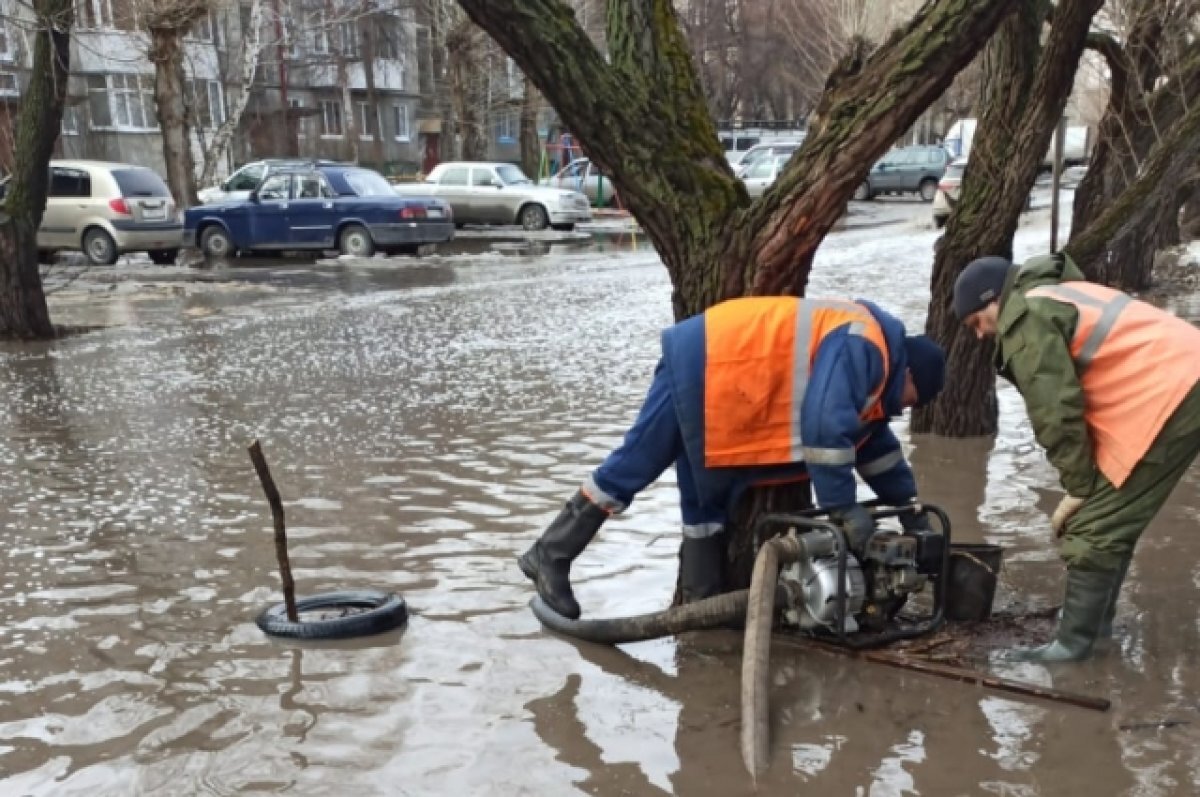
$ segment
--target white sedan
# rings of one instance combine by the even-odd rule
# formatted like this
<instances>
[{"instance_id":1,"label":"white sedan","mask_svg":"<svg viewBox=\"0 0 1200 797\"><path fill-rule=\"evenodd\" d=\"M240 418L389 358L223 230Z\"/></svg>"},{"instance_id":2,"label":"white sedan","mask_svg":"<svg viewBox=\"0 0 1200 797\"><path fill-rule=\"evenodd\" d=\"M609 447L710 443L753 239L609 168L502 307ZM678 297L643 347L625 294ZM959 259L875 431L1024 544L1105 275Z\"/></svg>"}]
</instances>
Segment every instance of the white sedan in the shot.
<instances>
[{"instance_id":1,"label":"white sedan","mask_svg":"<svg viewBox=\"0 0 1200 797\"><path fill-rule=\"evenodd\" d=\"M762 196L778 177L791 157L790 154L761 159L748 167L741 177L751 198L757 198Z\"/></svg>"}]
</instances>

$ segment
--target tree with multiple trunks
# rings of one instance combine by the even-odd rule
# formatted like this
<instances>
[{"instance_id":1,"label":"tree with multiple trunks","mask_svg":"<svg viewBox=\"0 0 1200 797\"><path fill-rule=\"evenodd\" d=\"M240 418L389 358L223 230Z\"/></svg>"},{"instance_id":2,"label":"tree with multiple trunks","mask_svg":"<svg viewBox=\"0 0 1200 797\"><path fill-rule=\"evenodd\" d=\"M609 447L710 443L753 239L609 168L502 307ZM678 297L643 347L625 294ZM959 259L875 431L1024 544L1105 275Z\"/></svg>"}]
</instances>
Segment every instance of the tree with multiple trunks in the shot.
<instances>
[{"instance_id":1,"label":"tree with multiple trunks","mask_svg":"<svg viewBox=\"0 0 1200 797\"><path fill-rule=\"evenodd\" d=\"M1010 0L938 0L926 4L875 51L853 47L832 72L805 143L766 194L753 202L727 164L672 0L608 0L605 53L596 48L563 0L458 0L470 18L492 36L540 90L601 169L611 176L624 204L637 219L658 251L672 281L674 314L681 319L724 299L754 294L803 294L816 249L846 208L847 201L873 165L972 60L1013 8ZM749 521L769 507L807 500L807 488L787 494L776 489L755 491L738 513L740 521L731 533L731 585L748 581Z\"/></svg>"},{"instance_id":2,"label":"tree with multiple trunks","mask_svg":"<svg viewBox=\"0 0 1200 797\"><path fill-rule=\"evenodd\" d=\"M988 255L1012 256L1012 244L1018 221L1073 86L1074 78L1093 20L1104 0L1061 0L1053 8L1048 0L1020 0L986 49L983 60L984 101L960 196L936 251L932 274L931 299L926 331L948 350L948 372L954 375L935 403L914 412L913 431L960 436L990 434L996 431L995 373L989 358L990 344L978 341L961 324L950 309L955 278L972 259Z\"/></svg>"}]
</instances>

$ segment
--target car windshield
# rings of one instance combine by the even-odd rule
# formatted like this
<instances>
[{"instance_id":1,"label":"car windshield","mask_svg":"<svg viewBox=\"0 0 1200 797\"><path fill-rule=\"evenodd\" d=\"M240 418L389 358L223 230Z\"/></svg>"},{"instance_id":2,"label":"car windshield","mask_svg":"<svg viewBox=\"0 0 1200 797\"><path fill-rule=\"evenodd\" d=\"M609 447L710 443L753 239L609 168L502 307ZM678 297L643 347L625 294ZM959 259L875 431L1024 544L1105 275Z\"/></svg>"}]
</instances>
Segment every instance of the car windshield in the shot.
<instances>
[{"instance_id":1,"label":"car windshield","mask_svg":"<svg viewBox=\"0 0 1200 797\"><path fill-rule=\"evenodd\" d=\"M363 197L376 196L394 196L395 192L390 184L378 173L366 170L349 170L344 173L345 181L356 194Z\"/></svg>"},{"instance_id":2,"label":"car windshield","mask_svg":"<svg viewBox=\"0 0 1200 797\"><path fill-rule=\"evenodd\" d=\"M145 168L132 168L130 169L117 169L112 171L112 175L119 187L124 197L167 197L171 196L168 186L155 172Z\"/></svg>"},{"instance_id":3,"label":"car windshield","mask_svg":"<svg viewBox=\"0 0 1200 797\"><path fill-rule=\"evenodd\" d=\"M509 185L530 184L531 180L525 175L519 167L507 164L496 167L496 171L504 184Z\"/></svg>"}]
</instances>

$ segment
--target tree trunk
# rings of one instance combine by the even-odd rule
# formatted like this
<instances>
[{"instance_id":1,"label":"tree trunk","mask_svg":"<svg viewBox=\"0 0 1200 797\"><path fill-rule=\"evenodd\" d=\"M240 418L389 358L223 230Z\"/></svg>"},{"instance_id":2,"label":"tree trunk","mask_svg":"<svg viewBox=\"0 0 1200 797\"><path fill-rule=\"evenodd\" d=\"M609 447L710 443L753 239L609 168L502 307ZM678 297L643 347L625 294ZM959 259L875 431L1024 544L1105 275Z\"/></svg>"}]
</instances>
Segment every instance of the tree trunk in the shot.
<instances>
[{"instance_id":1,"label":"tree trunk","mask_svg":"<svg viewBox=\"0 0 1200 797\"><path fill-rule=\"evenodd\" d=\"M1189 169L1164 173L1160 184L1139 188L1140 200L1158 215L1139 214L1145 229L1122 224L1115 227L1096 224L1138 178L1152 149L1180 123L1188 108L1200 100L1200 43L1190 46L1174 74L1160 88L1154 89L1163 75L1158 50L1152 45L1163 34L1162 10L1148 5L1133 26L1129 41L1124 48L1099 36L1093 38L1108 60L1113 77L1111 99L1101 122L1089 169L1076 192L1071 235L1072 250L1080 253L1079 265L1091 280L1129 290L1140 290L1150 284L1155 252L1179 239L1176 197L1193 172ZM1099 238L1107 233L1114 236L1101 244ZM1086 233L1091 240L1074 245Z\"/></svg>"},{"instance_id":2,"label":"tree trunk","mask_svg":"<svg viewBox=\"0 0 1200 797\"><path fill-rule=\"evenodd\" d=\"M458 125L457 129L462 160L486 160L488 155L488 143L484 127L486 109L478 96L480 84L485 78L480 61L478 36L468 20L463 19L448 33L447 42L452 102Z\"/></svg>"},{"instance_id":3,"label":"tree trunk","mask_svg":"<svg viewBox=\"0 0 1200 797\"><path fill-rule=\"evenodd\" d=\"M338 84L340 88L343 111L343 157L350 162L358 164L360 156L358 124L350 84L347 59L339 53L336 58L336 71Z\"/></svg>"},{"instance_id":4,"label":"tree trunk","mask_svg":"<svg viewBox=\"0 0 1200 797\"><path fill-rule=\"evenodd\" d=\"M448 66L449 44L449 33L454 27L451 17L461 17L461 12L451 0L429 0L431 65L433 76L433 87L441 118L441 137L439 143L441 150L441 159L452 161L461 159L460 143L456 132L459 126L453 89L453 74Z\"/></svg>"},{"instance_id":5,"label":"tree trunk","mask_svg":"<svg viewBox=\"0 0 1200 797\"><path fill-rule=\"evenodd\" d=\"M49 179L49 165L60 130L70 68L70 31L73 24L74 4L71 0L35 0L33 6L37 27L34 33L33 66L29 83L20 103L19 124L15 135L13 172L0 217L0 337L46 340L54 335L39 269L36 235L44 213Z\"/></svg>"},{"instance_id":6,"label":"tree trunk","mask_svg":"<svg viewBox=\"0 0 1200 797\"><path fill-rule=\"evenodd\" d=\"M1129 289L1140 289L1149 286L1155 245L1161 233L1162 216L1178 212L1177 182L1180 175L1189 175L1200 155L1200 102L1195 104L1152 150L1137 179L1090 225L1072 238L1065 249L1074 260L1091 264L1105 282ZM1143 261L1142 257L1149 258L1149 266Z\"/></svg>"},{"instance_id":7,"label":"tree trunk","mask_svg":"<svg viewBox=\"0 0 1200 797\"><path fill-rule=\"evenodd\" d=\"M191 131L186 106L186 91L183 37L190 28L190 24L184 27L170 26L148 28L151 42L149 57L155 68L155 85L154 92L161 135L167 180L177 208L185 208L199 204L196 185L195 166L191 143Z\"/></svg>"},{"instance_id":8,"label":"tree trunk","mask_svg":"<svg viewBox=\"0 0 1200 797\"><path fill-rule=\"evenodd\" d=\"M264 45L262 34L265 17L264 0L252 0L249 13L249 28L241 31L240 50L236 77L240 82L238 89L229 100L228 84L224 86L228 106L226 118L214 134L204 155L204 161L198 185L207 186L214 184L217 171L226 157L249 102L254 81Z\"/></svg>"},{"instance_id":9,"label":"tree trunk","mask_svg":"<svg viewBox=\"0 0 1200 797\"><path fill-rule=\"evenodd\" d=\"M540 97L532 81L526 75L523 79L523 95L521 105L519 132L522 170L535 181L541 177L540 171L542 148L537 126Z\"/></svg>"},{"instance_id":10,"label":"tree trunk","mask_svg":"<svg viewBox=\"0 0 1200 797\"><path fill-rule=\"evenodd\" d=\"M671 0L609 0L607 7L607 55L601 55L577 23L573 11L560 0L458 0L472 20L490 34L543 93L598 166L612 177L622 200L648 234L671 277L676 318L688 317L723 299L749 294L804 294L813 255L874 163L950 84L956 73L967 65L1011 9L1010 0L938 0L924 6L890 41L829 89L824 118L764 197L752 203L726 160ZM806 492L782 494L767 489L752 495L750 511L731 525L730 551L750 550L752 521L771 500L789 509L807 504Z\"/></svg>"},{"instance_id":11,"label":"tree trunk","mask_svg":"<svg viewBox=\"0 0 1200 797\"><path fill-rule=\"evenodd\" d=\"M1042 48L1040 41L1049 3L1044 0L1021 0L1018 11L1006 20L986 53L986 97L959 200L936 251L931 284L931 302L925 331L947 350L949 372L955 375L932 405L913 412L913 430L955 436L987 435L996 432L997 416L994 369L990 359L991 345L979 343L952 313L951 299L956 278L971 260L986 255L1010 256L1017 223L1071 89L1092 17L1101 5L1102 0L1063 0L1056 8L1051 31Z\"/></svg>"},{"instance_id":12,"label":"tree trunk","mask_svg":"<svg viewBox=\"0 0 1200 797\"><path fill-rule=\"evenodd\" d=\"M370 22L369 12L372 6L364 0L362 11L366 23L362 28L364 48L362 65L364 73L367 99L370 110L375 116L376 131L372 141L372 155L375 169L382 170L384 165L384 147L383 116L380 111L375 75L375 33Z\"/></svg>"}]
</instances>

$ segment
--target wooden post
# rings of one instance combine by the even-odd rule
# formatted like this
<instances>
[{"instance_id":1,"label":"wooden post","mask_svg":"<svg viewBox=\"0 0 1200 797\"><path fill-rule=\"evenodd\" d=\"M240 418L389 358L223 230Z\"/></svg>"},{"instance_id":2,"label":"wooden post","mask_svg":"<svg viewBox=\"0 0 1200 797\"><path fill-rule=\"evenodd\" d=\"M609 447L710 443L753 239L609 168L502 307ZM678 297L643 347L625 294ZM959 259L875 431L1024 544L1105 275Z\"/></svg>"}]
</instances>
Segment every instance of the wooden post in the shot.
<instances>
[{"instance_id":1,"label":"wooden post","mask_svg":"<svg viewBox=\"0 0 1200 797\"><path fill-rule=\"evenodd\" d=\"M260 441L256 439L249 447L249 454L261 483L273 516L275 546L280 572L288 620L297 623L298 617L295 601L295 590L288 557L283 505L280 495L271 475L261 447Z\"/></svg>"}]
</instances>

